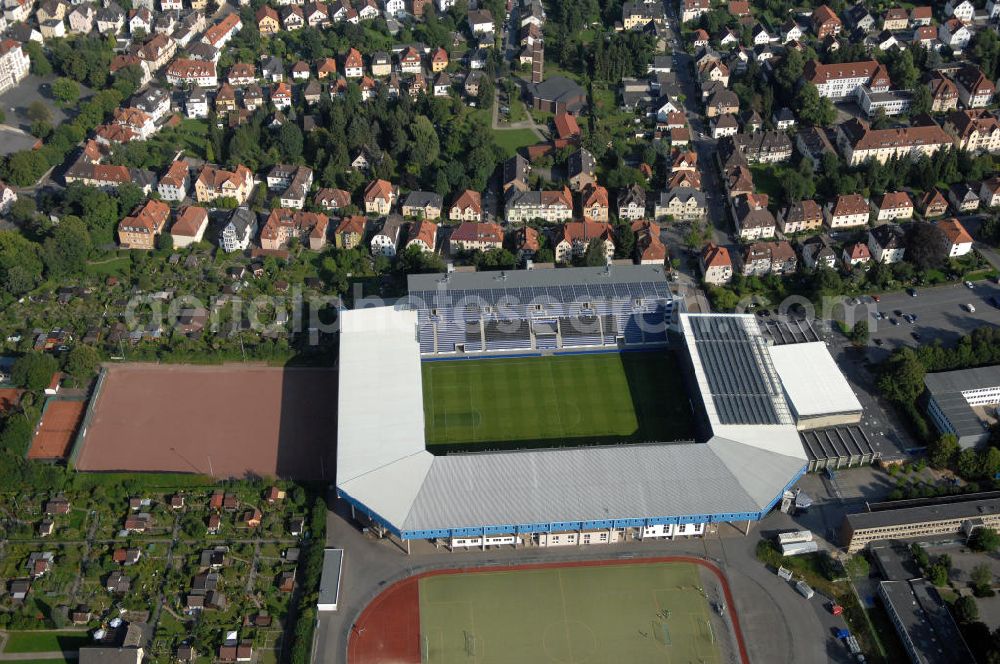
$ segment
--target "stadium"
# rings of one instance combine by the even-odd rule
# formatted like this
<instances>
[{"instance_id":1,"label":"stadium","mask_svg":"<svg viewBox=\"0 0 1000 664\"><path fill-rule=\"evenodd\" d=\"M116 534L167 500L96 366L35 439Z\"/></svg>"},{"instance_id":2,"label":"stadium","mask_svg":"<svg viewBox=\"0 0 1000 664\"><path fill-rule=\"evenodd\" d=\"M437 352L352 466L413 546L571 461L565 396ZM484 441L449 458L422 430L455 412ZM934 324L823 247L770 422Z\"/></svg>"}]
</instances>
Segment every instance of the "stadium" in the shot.
<instances>
[{"instance_id":1,"label":"stadium","mask_svg":"<svg viewBox=\"0 0 1000 664\"><path fill-rule=\"evenodd\" d=\"M822 342L801 344L791 356L766 338L752 315L684 314L660 267L616 265L612 267L410 276L409 297L396 304L341 312L337 485L338 495L380 531L402 540L440 540L452 547L586 544L703 534L706 524L763 519L806 470L809 460L799 437L799 413L825 426L858 422L861 407ZM802 365L816 368L808 382L802 375Z\"/></svg>"}]
</instances>

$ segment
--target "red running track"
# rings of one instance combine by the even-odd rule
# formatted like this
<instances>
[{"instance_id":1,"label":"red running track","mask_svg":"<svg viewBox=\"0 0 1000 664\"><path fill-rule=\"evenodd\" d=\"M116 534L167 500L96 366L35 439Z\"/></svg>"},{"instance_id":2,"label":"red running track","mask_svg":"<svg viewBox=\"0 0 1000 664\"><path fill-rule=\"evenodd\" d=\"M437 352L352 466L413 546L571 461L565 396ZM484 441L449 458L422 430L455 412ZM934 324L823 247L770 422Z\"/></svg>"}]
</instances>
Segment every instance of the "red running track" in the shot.
<instances>
[{"instance_id":1,"label":"red running track","mask_svg":"<svg viewBox=\"0 0 1000 664\"><path fill-rule=\"evenodd\" d=\"M735 602L725 575L715 564L701 558L686 556L665 556L622 560L604 560L493 566L462 569L433 570L403 579L385 590L366 606L351 629L348 642L348 664L421 664L418 584L421 578L440 575L576 567L616 566L633 564L668 563L684 562L699 565L714 574L722 587L730 614L742 664L750 664Z\"/></svg>"}]
</instances>

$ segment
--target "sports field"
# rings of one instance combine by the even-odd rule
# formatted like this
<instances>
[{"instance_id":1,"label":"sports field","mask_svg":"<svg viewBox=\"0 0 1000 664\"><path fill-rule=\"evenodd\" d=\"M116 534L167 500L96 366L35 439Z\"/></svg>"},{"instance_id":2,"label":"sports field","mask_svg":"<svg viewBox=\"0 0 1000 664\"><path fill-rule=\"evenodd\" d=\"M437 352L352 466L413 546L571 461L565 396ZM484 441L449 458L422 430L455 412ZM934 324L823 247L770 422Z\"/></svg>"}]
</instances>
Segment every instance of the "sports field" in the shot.
<instances>
[{"instance_id":1,"label":"sports field","mask_svg":"<svg viewBox=\"0 0 1000 664\"><path fill-rule=\"evenodd\" d=\"M565 355L525 358L425 362L422 366L426 440L429 446L515 448L576 444L686 440L693 436L690 406L674 356L667 351Z\"/></svg>"},{"instance_id":2,"label":"sports field","mask_svg":"<svg viewBox=\"0 0 1000 664\"><path fill-rule=\"evenodd\" d=\"M514 662L610 662L717 663L721 660L697 566L687 563L658 563L585 567L572 567L431 576L419 580L421 659L426 664Z\"/></svg>"}]
</instances>

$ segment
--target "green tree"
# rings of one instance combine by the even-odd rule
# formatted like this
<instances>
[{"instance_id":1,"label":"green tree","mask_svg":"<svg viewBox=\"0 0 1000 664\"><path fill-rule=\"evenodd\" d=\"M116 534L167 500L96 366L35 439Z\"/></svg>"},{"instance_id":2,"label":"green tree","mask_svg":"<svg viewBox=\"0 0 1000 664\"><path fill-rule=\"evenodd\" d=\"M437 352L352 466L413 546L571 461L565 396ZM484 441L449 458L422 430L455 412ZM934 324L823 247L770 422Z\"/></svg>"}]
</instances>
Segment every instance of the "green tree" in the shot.
<instances>
[{"instance_id":1,"label":"green tree","mask_svg":"<svg viewBox=\"0 0 1000 664\"><path fill-rule=\"evenodd\" d=\"M155 245L157 251L164 254L168 254L172 252L174 248L173 236L168 232L163 232L156 236Z\"/></svg>"},{"instance_id":2,"label":"green tree","mask_svg":"<svg viewBox=\"0 0 1000 664\"><path fill-rule=\"evenodd\" d=\"M956 467L958 474L965 479L972 479L978 477L982 474L980 460L975 450L971 448L967 448L959 451Z\"/></svg>"},{"instance_id":3,"label":"green tree","mask_svg":"<svg viewBox=\"0 0 1000 664\"><path fill-rule=\"evenodd\" d=\"M588 244L583 257L583 265L590 267L598 267L606 265L607 261L604 241L599 238L593 238Z\"/></svg>"},{"instance_id":4,"label":"green tree","mask_svg":"<svg viewBox=\"0 0 1000 664\"><path fill-rule=\"evenodd\" d=\"M51 236L45 240L43 247L43 256L49 275L57 277L62 277L80 274L84 271L91 247L91 241L89 233L83 221L76 216L65 216L55 228Z\"/></svg>"},{"instance_id":5,"label":"green tree","mask_svg":"<svg viewBox=\"0 0 1000 664\"><path fill-rule=\"evenodd\" d=\"M855 323L849 336L852 343L856 346L863 346L867 344L870 338L869 327L867 321L862 320Z\"/></svg>"},{"instance_id":6,"label":"green tree","mask_svg":"<svg viewBox=\"0 0 1000 664\"><path fill-rule=\"evenodd\" d=\"M929 443L928 448L928 458L931 465L936 468L947 468L950 464L958 452L959 446L957 438L954 434L943 434Z\"/></svg>"},{"instance_id":7,"label":"green tree","mask_svg":"<svg viewBox=\"0 0 1000 664\"><path fill-rule=\"evenodd\" d=\"M988 528L982 527L976 529L970 538L968 543L971 549L982 552L994 552L1000 545L1000 534L994 528Z\"/></svg>"},{"instance_id":8,"label":"green tree","mask_svg":"<svg viewBox=\"0 0 1000 664\"><path fill-rule=\"evenodd\" d=\"M914 90L911 105L910 114L914 116L922 114L930 113L933 105L933 99L930 90L927 85L919 84Z\"/></svg>"},{"instance_id":9,"label":"green tree","mask_svg":"<svg viewBox=\"0 0 1000 664\"><path fill-rule=\"evenodd\" d=\"M974 586L984 587L988 587L992 585L993 577L992 571L989 565L985 563L981 563L973 568L970 573L970 580Z\"/></svg>"},{"instance_id":10,"label":"green tree","mask_svg":"<svg viewBox=\"0 0 1000 664\"><path fill-rule=\"evenodd\" d=\"M850 558L845 562L844 566L849 575L853 577L867 577L870 572L870 564L863 554L858 554Z\"/></svg>"},{"instance_id":11,"label":"green tree","mask_svg":"<svg viewBox=\"0 0 1000 664\"><path fill-rule=\"evenodd\" d=\"M284 155L287 160L294 162L298 161L302 155L304 141L301 129L293 122L286 122L280 128L278 132L278 140Z\"/></svg>"},{"instance_id":12,"label":"green tree","mask_svg":"<svg viewBox=\"0 0 1000 664\"><path fill-rule=\"evenodd\" d=\"M877 383L882 394L892 401L903 404L913 404L924 390L924 385L923 381L926 370L912 349L907 346L896 350L883 364L881 374Z\"/></svg>"},{"instance_id":13,"label":"green tree","mask_svg":"<svg viewBox=\"0 0 1000 664\"><path fill-rule=\"evenodd\" d=\"M410 160L419 168L425 167L431 164L438 158L440 151L440 145L437 133L431 121L425 115L417 115L409 129L411 139Z\"/></svg>"},{"instance_id":14,"label":"green tree","mask_svg":"<svg viewBox=\"0 0 1000 664\"><path fill-rule=\"evenodd\" d=\"M64 370L78 380L84 381L89 380L94 374L100 362L100 357L97 351L92 347L87 345L79 344L71 349L67 355Z\"/></svg>"},{"instance_id":15,"label":"green tree","mask_svg":"<svg viewBox=\"0 0 1000 664\"><path fill-rule=\"evenodd\" d=\"M948 567L939 562L935 562L930 568L928 574L928 578L935 586L942 587L948 584L949 576L949 571Z\"/></svg>"},{"instance_id":16,"label":"green tree","mask_svg":"<svg viewBox=\"0 0 1000 664\"><path fill-rule=\"evenodd\" d=\"M0 232L0 289L13 296L20 296L36 287L40 280L43 268L43 263L39 255L38 245L28 240L17 231L7 230Z\"/></svg>"},{"instance_id":17,"label":"green tree","mask_svg":"<svg viewBox=\"0 0 1000 664\"><path fill-rule=\"evenodd\" d=\"M48 386L54 373L58 370L58 363L52 355L38 352L30 352L16 360L11 370L11 379L14 384L32 391L41 390Z\"/></svg>"},{"instance_id":18,"label":"green tree","mask_svg":"<svg viewBox=\"0 0 1000 664\"><path fill-rule=\"evenodd\" d=\"M25 114L28 119L34 122L42 122L51 123L52 117L51 112L46 104L40 100L37 100L30 103L26 110Z\"/></svg>"},{"instance_id":19,"label":"green tree","mask_svg":"<svg viewBox=\"0 0 1000 664\"><path fill-rule=\"evenodd\" d=\"M0 431L0 449L16 456L22 456L26 453L33 435L35 423L25 413L11 413L4 421L2 431ZM3 459L3 463L7 463L7 459Z\"/></svg>"},{"instance_id":20,"label":"green tree","mask_svg":"<svg viewBox=\"0 0 1000 664\"><path fill-rule=\"evenodd\" d=\"M69 103L78 100L80 93L80 87L77 82L66 78L58 78L52 84L52 94L55 99L63 103Z\"/></svg>"},{"instance_id":21,"label":"green tree","mask_svg":"<svg viewBox=\"0 0 1000 664\"><path fill-rule=\"evenodd\" d=\"M836 119L836 110L829 99L820 96L815 85L811 83L804 83L799 89L795 102L800 118L807 123L819 126L830 126Z\"/></svg>"},{"instance_id":22,"label":"green tree","mask_svg":"<svg viewBox=\"0 0 1000 664\"><path fill-rule=\"evenodd\" d=\"M978 607L974 598L967 595L958 598L954 604L954 615L957 621L961 623L970 623L978 620L979 616Z\"/></svg>"}]
</instances>

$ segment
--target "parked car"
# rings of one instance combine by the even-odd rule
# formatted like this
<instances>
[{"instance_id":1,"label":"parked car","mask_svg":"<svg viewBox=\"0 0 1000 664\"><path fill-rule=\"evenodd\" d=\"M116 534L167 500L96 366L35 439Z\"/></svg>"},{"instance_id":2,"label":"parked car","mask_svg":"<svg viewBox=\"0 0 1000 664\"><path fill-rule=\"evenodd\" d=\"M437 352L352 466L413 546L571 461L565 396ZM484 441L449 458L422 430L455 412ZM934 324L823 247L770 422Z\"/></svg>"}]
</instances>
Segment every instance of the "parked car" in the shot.
<instances>
[{"instance_id":1,"label":"parked car","mask_svg":"<svg viewBox=\"0 0 1000 664\"><path fill-rule=\"evenodd\" d=\"M976 309L972 303L967 303L965 306L968 312L971 313L975 313Z\"/></svg>"},{"instance_id":2,"label":"parked car","mask_svg":"<svg viewBox=\"0 0 1000 664\"><path fill-rule=\"evenodd\" d=\"M968 289L972 289L974 288L974 284L970 281L966 280L964 283L964 284Z\"/></svg>"}]
</instances>

